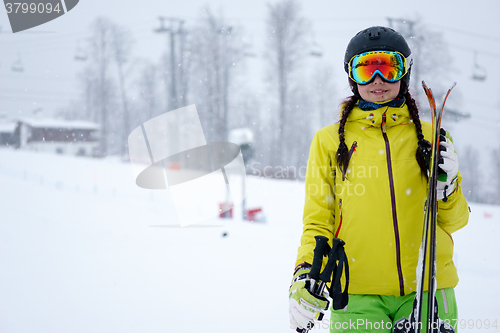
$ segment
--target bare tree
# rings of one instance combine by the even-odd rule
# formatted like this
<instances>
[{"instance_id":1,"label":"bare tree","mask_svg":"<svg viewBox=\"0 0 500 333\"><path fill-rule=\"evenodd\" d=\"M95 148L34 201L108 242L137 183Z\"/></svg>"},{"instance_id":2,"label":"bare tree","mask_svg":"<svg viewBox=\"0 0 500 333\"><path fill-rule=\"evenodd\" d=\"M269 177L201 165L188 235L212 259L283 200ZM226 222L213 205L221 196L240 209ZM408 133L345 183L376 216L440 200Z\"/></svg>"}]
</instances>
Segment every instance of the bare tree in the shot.
<instances>
[{"instance_id":1,"label":"bare tree","mask_svg":"<svg viewBox=\"0 0 500 333\"><path fill-rule=\"evenodd\" d=\"M97 82L97 78L94 71L89 68L91 67L85 67L82 72L77 74L80 89L81 89L79 98L76 102L77 106L73 101L69 104L63 107L58 110L58 116L60 116L70 120L82 119L97 122L96 101L97 89L96 91Z\"/></svg>"},{"instance_id":2,"label":"bare tree","mask_svg":"<svg viewBox=\"0 0 500 333\"><path fill-rule=\"evenodd\" d=\"M113 60L112 45L113 35L112 37L113 28L113 24L109 19L102 17L98 17L91 25L91 36L89 40L90 52L90 61L88 70L92 72L96 79L95 84L95 100L97 111L97 119L101 126L101 136L100 153L104 156L108 154L108 144L110 123L109 114L113 86L110 71L110 65Z\"/></svg>"},{"instance_id":3,"label":"bare tree","mask_svg":"<svg viewBox=\"0 0 500 333\"><path fill-rule=\"evenodd\" d=\"M121 95L121 99L123 111L122 116L122 136L120 144L121 146L121 155L123 156L128 153L127 144L130 131L130 111L128 105L125 77L125 65L130 59L131 55L132 41L130 33L124 28L113 24L111 27L111 42L113 58L117 66L118 78Z\"/></svg>"},{"instance_id":4,"label":"bare tree","mask_svg":"<svg viewBox=\"0 0 500 333\"><path fill-rule=\"evenodd\" d=\"M308 27L306 20L300 15L300 8L298 2L294 0L284 0L268 6L267 31L268 36L267 47L268 52L267 57L269 68L269 77L272 84L277 90L278 100L278 111L277 124L278 132L274 139L275 164L279 164L286 160L287 152L287 146L285 145L288 136L286 132L288 117L291 109L290 104L290 93L294 86L293 75L296 74L302 61L306 56L306 45L305 38Z\"/></svg>"},{"instance_id":5,"label":"bare tree","mask_svg":"<svg viewBox=\"0 0 500 333\"><path fill-rule=\"evenodd\" d=\"M295 86L294 90L291 91L290 102L291 106L288 111L289 118L287 121L288 136L285 140L287 144L284 145L289 153L285 161L287 166L292 166L295 174L286 174L287 178L297 178L300 167L306 167L310 145L313 138L312 129L313 114L319 111L313 98L311 98L312 93L310 88L306 86L308 82L305 82L300 85ZM300 132L300 136L295 134Z\"/></svg>"},{"instance_id":6,"label":"bare tree","mask_svg":"<svg viewBox=\"0 0 500 333\"><path fill-rule=\"evenodd\" d=\"M159 82L157 74L158 66L148 61L144 66L141 72L138 84L139 90L139 94L140 98L145 106L145 112L143 112L143 117L140 117L139 121L142 122L150 119L157 115L157 113L159 106L159 101L157 87Z\"/></svg>"},{"instance_id":7,"label":"bare tree","mask_svg":"<svg viewBox=\"0 0 500 333\"><path fill-rule=\"evenodd\" d=\"M98 80L95 71L93 71L88 66L79 77L81 83L83 87L83 97L85 108L85 113L82 118L92 121L97 121L96 102L96 97L97 93L96 89Z\"/></svg>"},{"instance_id":8,"label":"bare tree","mask_svg":"<svg viewBox=\"0 0 500 333\"><path fill-rule=\"evenodd\" d=\"M127 153L127 138L130 131L130 110L126 87L126 79L129 74L126 70L125 65L130 60L132 43L130 33L122 27L118 26L105 17L99 17L92 22L90 26L91 34L87 41L88 52L90 56L84 69L78 76L81 86L81 100L77 102L81 106L75 108L74 104L60 110L59 113L64 115L67 119L86 119L99 123L101 127L100 136L100 149L97 153L103 157L111 153L119 153L123 155ZM121 108L117 105L117 92L116 80L118 80L118 87L120 92ZM114 73L111 68L113 62L118 70ZM121 122L112 121L120 118Z\"/></svg>"},{"instance_id":9,"label":"bare tree","mask_svg":"<svg viewBox=\"0 0 500 333\"><path fill-rule=\"evenodd\" d=\"M425 80L428 86L431 87L436 96L441 96L445 90L449 87L452 81L450 74L452 71L452 57L442 32L432 30L422 23L421 18L414 19L416 20L404 19L389 19L389 25L403 35L410 46L412 50L413 64L411 72L412 78L410 84L412 92L415 98L421 102L421 105L428 105L425 95L422 92L421 81ZM454 101L458 98L458 93L455 89L454 94Z\"/></svg>"},{"instance_id":10,"label":"bare tree","mask_svg":"<svg viewBox=\"0 0 500 333\"><path fill-rule=\"evenodd\" d=\"M214 141L225 141L228 137L229 127L230 93L237 66L243 62L243 56L245 49L245 43L241 41L241 33L239 28L229 25L222 16L216 16L206 7L198 25L191 31L191 49L193 50L191 58L192 66L192 97L197 106L208 137Z\"/></svg>"},{"instance_id":11,"label":"bare tree","mask_svg":"<svg viewBox=\"0 0 500 333\"><path fill-rule=\"evenodd\" d=\"M331 64L320 63L314 67L312 75L312 81L310 85L313 107L316 111L318 124L316 127L318 129L338 121L337 104L334 93L335 87L333 81L333 70Z\"/></svg>"},{"instance_id":12,"label":"bare tree","mask_svg":"<svg viewBox=\"0 0 500 333\"><path fill-rule=\"evenodd\" d=\"M493 150L492 163L493 161L492 175L494 186L495 192L493 198L493 203L499 205L500 205L500 148L496 148L498 149Z\"/></svg>"}]
</instances>

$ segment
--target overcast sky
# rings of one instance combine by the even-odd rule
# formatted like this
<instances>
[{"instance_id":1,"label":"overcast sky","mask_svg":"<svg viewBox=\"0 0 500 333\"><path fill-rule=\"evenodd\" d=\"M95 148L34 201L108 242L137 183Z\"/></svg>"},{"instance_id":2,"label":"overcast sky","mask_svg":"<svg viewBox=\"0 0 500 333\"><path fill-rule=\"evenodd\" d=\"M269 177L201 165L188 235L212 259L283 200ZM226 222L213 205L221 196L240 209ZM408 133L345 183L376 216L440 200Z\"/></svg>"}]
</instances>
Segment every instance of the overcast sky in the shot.
<instances>
[{"instance_id":1,"label":"overcast sky","mask_svg":"<svg viewBox=\"0 0 500 333\"><path fill-rule=\"evenodd\" d=\"M255 53L262 55L265 43L265 20L267 13L267 4L273 1L249 0L230 1L226 0L204 1L197 0L167 1L143 0L139 1L82 0L71 12L53 21L21 33L12 34L4 8L0 9L0 112L13 116L29 115L33 109L42 108L47 115L79 96L77 75L85 65L73 59L79 41L82 46L89 33L89 25L97 16L105 16L117 23L129 28L135 40L135 56L158 62L167 45L166 35L154 34L153 29L158 26L158 15L176 17L186 20L186 25L194 24L204 5L209 5L215 13L222 12L230 24L241 26ZM452 79L458 82L458 88L463 96L463 111L479 116L478 121L483 121L485 126L498 126L500 119L498 112L500 107L500 67L491 65L500 62L500 24L498 18L500 11L500 0L412 1L340 1L310 0L301 2L304 16L310 20L312 29L310 40L317 43L323 51L323 57L318 60L332 64L339 98L346 95L346 78L342 65L344 51L349 39L358 31L371 25L387 25L387 17L414 19L419 19L432 30L443 32L453 57L453 65L456 70ZM259 69L247 71L248 79L259 89L264 76L260 57L250 59L249 66ZM478 55L478 62L487 69L488 79L482 83L470 80L475 50ZM11 66L20 57L24 68L24 73L12 72Z\"/></svg>"}]
</instances>

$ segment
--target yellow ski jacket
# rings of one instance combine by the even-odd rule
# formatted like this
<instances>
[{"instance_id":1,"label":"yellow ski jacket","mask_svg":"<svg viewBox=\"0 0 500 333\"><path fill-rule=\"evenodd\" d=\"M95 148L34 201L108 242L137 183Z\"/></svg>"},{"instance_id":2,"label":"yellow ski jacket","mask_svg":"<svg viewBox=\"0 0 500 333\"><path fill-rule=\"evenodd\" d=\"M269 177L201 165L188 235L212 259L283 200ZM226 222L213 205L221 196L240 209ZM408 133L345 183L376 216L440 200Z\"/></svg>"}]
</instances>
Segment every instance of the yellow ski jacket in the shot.
<instances>
[{"instance_id":1,"label":"yellow ski jacket","mask_svg":"<svg viewBox=\"0 0 500 333\"><path fill-rule=\"evenodd\" d=\"M356 106L351 112L345 126L345 142L349 149L349 168L344 176L336 162L336 154L339 143L338 134L339 123L324 127L316 133L311 144L305 182L305 201L303 217L304 227L296 263L312 263L315 235L323 235L331 239L335 237L346 241L345 250L349 261L350 273L349 294L404 295L416 291L416 270L424 223L424 206L427 194L427 183L416 160L417 138L415 126L411 120L407 106L384 107L371 111L364 111ZM453 240L451 234L468 223L469 209L460 187L461 177L459 173L457 190L448 197L447 203L439 200L437 222L437 288L455 287L459 281L453 260ZM426 140L431 138L431 124L422 120L422 129ZM424 280L426 291L428 278Z\"/></svg>"}]
</instances>

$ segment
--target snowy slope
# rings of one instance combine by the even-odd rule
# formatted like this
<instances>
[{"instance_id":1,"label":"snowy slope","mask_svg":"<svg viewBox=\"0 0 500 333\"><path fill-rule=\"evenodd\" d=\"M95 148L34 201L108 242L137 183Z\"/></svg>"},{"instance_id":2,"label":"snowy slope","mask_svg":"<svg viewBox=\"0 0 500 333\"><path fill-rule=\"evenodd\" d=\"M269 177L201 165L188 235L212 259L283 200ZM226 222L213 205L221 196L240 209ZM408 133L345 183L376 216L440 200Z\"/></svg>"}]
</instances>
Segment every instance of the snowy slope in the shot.
<instances>
[{"instance_id":1,"label":"snowy slope","mask_svg":"<svg viewBox=\"0 0 500 333\"><path fill-rule=\"evenodd\" d=\"M173 206L167 192L144 190L135 186L130 165L112 159L100 160L0 150L0 332L62 332L292 332L288 327L288 289L301 231L301 219L304 194L302 182L267 180L248 176L249 207L262 206L267 217L267 224L262 224L214 219L206 224L223 224L222 227L178 228ZM456 262L461 280L456 290L461 319L500 321L498 281L500 274L498 259L500 247L497 242L500 207L473 205L469 226L455 234Z\"/></svg>"}]
</instances>

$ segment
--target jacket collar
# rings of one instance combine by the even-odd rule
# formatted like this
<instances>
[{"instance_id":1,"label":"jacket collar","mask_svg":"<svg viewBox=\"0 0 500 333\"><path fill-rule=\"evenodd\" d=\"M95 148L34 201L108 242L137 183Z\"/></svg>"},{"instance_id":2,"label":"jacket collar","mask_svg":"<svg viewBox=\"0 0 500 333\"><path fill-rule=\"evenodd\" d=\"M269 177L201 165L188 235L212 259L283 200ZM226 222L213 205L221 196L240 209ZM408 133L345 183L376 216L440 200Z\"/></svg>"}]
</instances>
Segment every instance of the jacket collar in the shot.
<instances>
[{"instance_id":1,"label":"jacket collar","mask_svg":"<svg viewBox=\"0 0 500 333\"><path fill-rule=\"evenodd\" d=\"M368 102L362 99L358 99L358 105L362 110L367 111L375 110L382 107L386 106L395 107L401 107L405 102L405 98L403 97L401 98L397 98L380 104L378 103L372 102Z\"/></svg>"},{"instance_id":2,"label":"jacket collar","mask_svg":"<svg viewBox=\"0 0 500 333\"><path fill-rule=\"evenodd\" d=\"M385 123L386 127L391 127L397 125L404 125L409 123L412 121L406 103L401 104L403 105L397 107L391 106L386 105L373 110L364 111L357 104L353 109L348 117L347 121L360 123L366 125L363 127L376 127L380 128L382 125L385 113Z\"/></svg>"}]
</instances>

